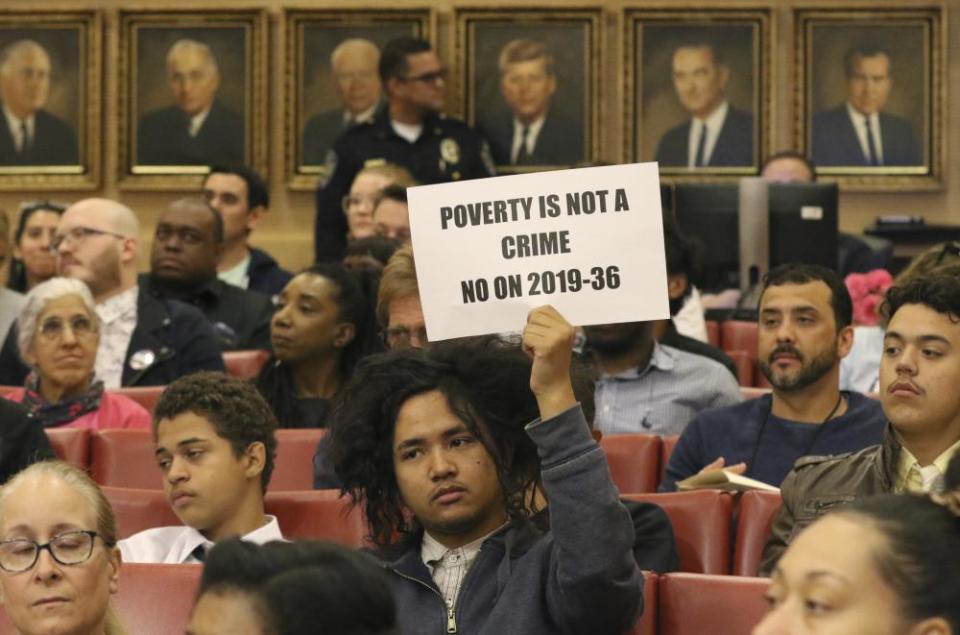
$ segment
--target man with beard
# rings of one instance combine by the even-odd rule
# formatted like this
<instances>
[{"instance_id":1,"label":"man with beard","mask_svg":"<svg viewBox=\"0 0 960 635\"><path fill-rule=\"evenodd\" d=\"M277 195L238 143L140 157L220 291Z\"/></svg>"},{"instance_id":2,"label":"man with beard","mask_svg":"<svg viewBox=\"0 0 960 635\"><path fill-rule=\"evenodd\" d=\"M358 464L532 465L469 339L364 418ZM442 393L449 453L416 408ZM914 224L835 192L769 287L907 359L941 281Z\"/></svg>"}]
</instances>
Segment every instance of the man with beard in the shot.
<instances>
[{"instance_id":1,"label":"man with beard","mask_svg":"<svg viewBox=\"0 0 960 635\"><path fill-rule=\"evenodd\" d=\"M594 355L602 371L596 385L596 411L594 427L605 434L642 433L664 435L679 434L693 417L703 410L736 404L740 401L739 387L734 377L721 363L703 356L683 351L658 343L653 336L654 321L585 326L586 346Z\"/></svg>"},{"instance_id":2,"label":"man with beard","mask_svg":"<svg viewBox=\"0 0 960 635\"><path fill-rule=\"evenodd\" d=\"M207 317L216 332L223 350L269 349L269 324L274 310L267 296L228 284L217 277L217 264L224 247L224 225L221 215L202 198L182 198L173 202L157 221L151 253L151 271L140 277L140 286L148 294L158 298L177 300L195 305Z\"/></svg>"},{"instance_id":3,"label":"man with beard","mask_svg":"<svg viewBox=\"0 0 960 635\"><path fill-rule=\"evenodd\" d=\"M758 345L759 367L774 389L771 394L730 407L703 413L691 421L671 455L661 491L673 491L677 482L704 470L725 469L778 487L798 459L811 454L826 455L855 451L880 442L886 423L879 402L854 392L839 391L839 364L853 344L852 302L846 288L835 272L820 266L787 263L770 271L764 279L759 312Z\"/></svg>"}]
</instances>

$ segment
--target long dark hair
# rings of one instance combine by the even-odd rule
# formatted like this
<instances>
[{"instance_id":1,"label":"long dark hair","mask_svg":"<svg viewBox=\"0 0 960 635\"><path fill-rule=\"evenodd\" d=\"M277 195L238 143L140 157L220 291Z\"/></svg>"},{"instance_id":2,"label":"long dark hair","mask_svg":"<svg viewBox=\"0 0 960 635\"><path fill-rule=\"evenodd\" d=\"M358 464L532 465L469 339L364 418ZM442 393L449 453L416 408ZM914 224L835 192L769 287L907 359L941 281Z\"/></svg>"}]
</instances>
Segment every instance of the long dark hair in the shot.
<instances>
[{"instance_id":1,"label":"long dark hair","mask_svg":"<svg viewBox=\"0 0 960 635\"><path fill-rule=\"evenodd\" d=\"M27 203L22 205L14 235L14 245L18 246L25 232L27 223L30 217L38 212L50 212L61 216L67 207L59 203L44 200ZM11 258L7 284L8 288L23 293L28 292L26 269L21 259Z\"/></svg>"}]
</instances>

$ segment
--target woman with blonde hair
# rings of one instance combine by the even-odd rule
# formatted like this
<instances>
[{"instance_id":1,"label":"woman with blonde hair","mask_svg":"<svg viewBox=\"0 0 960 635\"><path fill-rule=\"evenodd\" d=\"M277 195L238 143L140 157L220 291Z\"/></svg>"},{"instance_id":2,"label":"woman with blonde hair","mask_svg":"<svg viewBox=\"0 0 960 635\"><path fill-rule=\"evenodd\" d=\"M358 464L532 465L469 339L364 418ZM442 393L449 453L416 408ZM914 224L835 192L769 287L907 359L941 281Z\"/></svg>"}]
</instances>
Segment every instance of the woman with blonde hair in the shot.
<instances>
[{"instance_id":1,"label":"woman with blonde hair","mask_svg":"<svg viewBox=\"0 0 960 635\"><path fill-rule=\"evenodd\" d=\"M62 462L46 461L34 464L20 472L0 490L0 595L4 609L19 634L60 633L75 635L127 635L110 603L110 596L117 592L121 562L117 541L116 521L109 503L100 489L83 471Z\"/></svg>"}]
</instances>

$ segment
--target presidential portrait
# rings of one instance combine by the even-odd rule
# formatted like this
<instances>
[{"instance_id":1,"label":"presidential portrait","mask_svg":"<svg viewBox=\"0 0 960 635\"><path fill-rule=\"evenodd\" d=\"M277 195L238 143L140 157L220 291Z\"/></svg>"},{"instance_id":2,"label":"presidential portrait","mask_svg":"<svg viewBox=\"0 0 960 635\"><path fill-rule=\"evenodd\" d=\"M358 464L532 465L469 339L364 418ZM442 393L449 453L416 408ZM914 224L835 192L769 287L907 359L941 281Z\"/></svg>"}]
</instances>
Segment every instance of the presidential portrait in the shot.
<instances>
[{"instance_id":1,"label":"presidential portrait","mask_svg":"<svg viewBox=\"0 0 960 635\"><path fill-rule=\"evenodd\" d=\"M567 167L595 159L596 111L596 24L591 14L558 16L556 20L537 20L533 15L510 15L508 19L481 19L480 15L461 17L460 32L465 50L464 75L466 118L487 139L494 162L505 171L520 171L548 167Z\"/></svg>"},{"instance_id":2,"label":"presidential portrait","mask_svg":"<svg viewBox=\"0 0 960 635\"><path fill-rule=\"evenodd\" d=\"M869 24L849 22L812 24L808 32L809 59L805 92L808 100L806 146L817 169L828 172L838 169L866 174L898 171L902 169L924 170L930 163L930 88L929 35L925 24Z\"/></svg>"},{"instance_id":3,"label":"presidential portrait","mask_svg":"<svg viewBox=\"0 0 960 635\"><path fill-rule=\"evenodd\" d=\"M101 16L95 12L35 13L7 13L0 16L0 189L16 189L26 186L36 189L73 187L84 189L95 186L99 179L100 129L99 115L101 59Z\"/></svg>"},{"instance_id":4,"label":"presidential portrait","mask_svg":"<svg viewBox=\"0 0 960 635\"><path fill-rule=\"evenodd\" d=\"M757 69L762 29L760 23L748 21L732 21L719 24L638 20L633 23L635 48L633 97L637 108L627 107L631 117L636 116L634 146L641 160L656 161L665 172L704 171L753 171L759 163L761 99Z\"/></svg>"},{"instance_id":5,"label":"presidential portrait","mask_svg":"<svg viewBox=\"0 0 960 635\"><path fill-rule=\"evenodd\" d=\"M298 10L287 12L288 59L293 63L287 74L289 95L287 131L289 177L294 186L315 187L316 175L325 175L327 156L337 138L352 127L372 120L385 101L378 70L380 51L387 42L401 36L428 37L432 19L429 10Z\"/></svg>"}]
</instances>

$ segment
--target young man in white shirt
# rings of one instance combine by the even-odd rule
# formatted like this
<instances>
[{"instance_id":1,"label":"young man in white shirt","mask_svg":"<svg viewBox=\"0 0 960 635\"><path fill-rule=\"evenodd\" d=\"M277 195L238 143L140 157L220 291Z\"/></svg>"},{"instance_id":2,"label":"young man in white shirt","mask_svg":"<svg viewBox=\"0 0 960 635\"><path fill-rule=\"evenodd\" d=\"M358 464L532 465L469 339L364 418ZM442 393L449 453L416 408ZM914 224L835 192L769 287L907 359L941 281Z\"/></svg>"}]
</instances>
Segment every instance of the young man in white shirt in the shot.
<instances>
[{"instance_id":1,"label":"young man in white shirt","mask_svg":"<svg viewBox=\"0 0 960 635\"><path fill-rule=\"evenodd\" d=\"M237 536L258 544L283 539L276 518L264 513L264 496L274 465L276 420L266 403L249 383L220 373L203 372L182 378L171 384L161 397L154 411L155 456L163 474L163 489L174 511L185 525L178 527L164 527L145 530L119 543L124 561L156 563L200 563L213 544L224 538Z\"/></svg>"}]
</instances>

